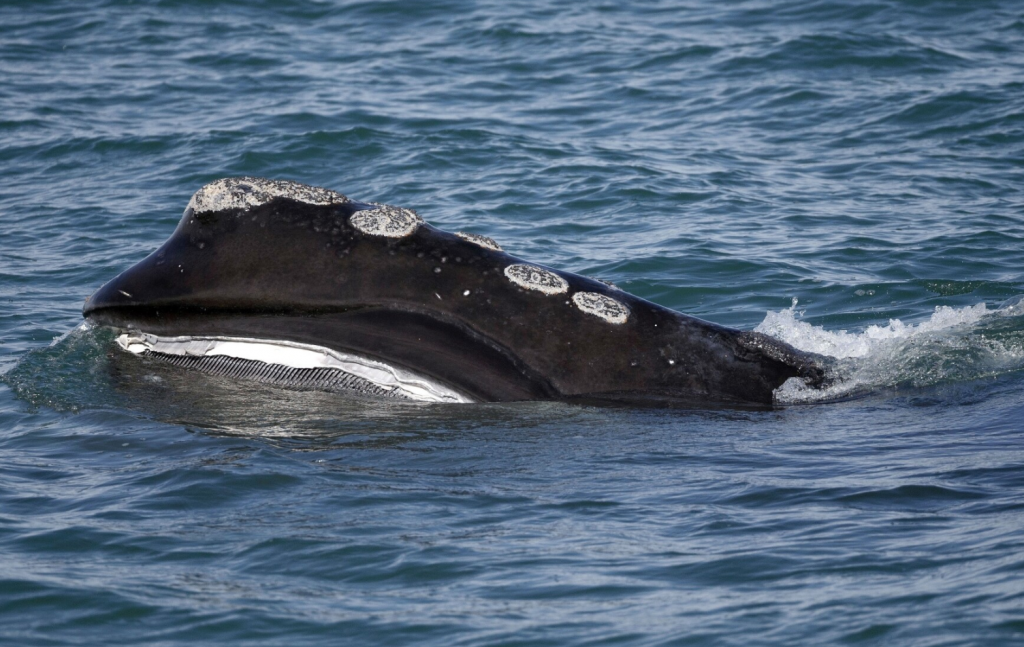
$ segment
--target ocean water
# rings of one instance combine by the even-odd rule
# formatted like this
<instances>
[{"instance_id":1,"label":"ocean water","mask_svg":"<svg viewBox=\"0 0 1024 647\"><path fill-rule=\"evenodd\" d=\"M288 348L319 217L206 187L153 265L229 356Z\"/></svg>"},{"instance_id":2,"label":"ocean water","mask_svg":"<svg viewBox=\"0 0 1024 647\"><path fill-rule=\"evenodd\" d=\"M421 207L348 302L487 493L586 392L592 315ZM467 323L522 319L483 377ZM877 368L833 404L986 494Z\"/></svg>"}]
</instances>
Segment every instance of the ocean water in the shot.
<instances>
[{"instance_id":1,"label":"ocean water","mask_svg":"<svg viewBox=\"0 0 1024 647\"><path fill-rule=\"evenodd\" d=\"M0 6L0 636L4 645L672 645L1009 645L1024 642L1024 8L1012 0L557 2L114 1L8 0ZM207 181L246 173L328 186L352 197L414 207L433 225L489 235L518 257L610 280L643 298L722 324L761 331L836 359L845 381L824 394L786 385L774 411L674 411L545 403L415 405L285 390L188 373L120 354L109 330L80 328L83 298L168 238L191 194Z\"/></svg>"}]
</instances>

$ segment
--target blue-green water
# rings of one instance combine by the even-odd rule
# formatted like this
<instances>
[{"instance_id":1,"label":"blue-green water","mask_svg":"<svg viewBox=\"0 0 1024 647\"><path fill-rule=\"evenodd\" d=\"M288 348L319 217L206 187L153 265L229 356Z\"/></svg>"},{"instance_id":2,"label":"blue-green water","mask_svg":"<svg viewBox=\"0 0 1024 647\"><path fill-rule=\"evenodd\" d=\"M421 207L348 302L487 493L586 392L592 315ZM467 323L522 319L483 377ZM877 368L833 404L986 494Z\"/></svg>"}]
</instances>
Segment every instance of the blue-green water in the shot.
<instances>
[{"instance_id":1,"label":"blue-green water","mask_svg":"<svg viewBox=\"0 0 1024 647\"><path fill-rule=\"evenodd\" d=\"M198 0L81 3L55 0L0 5L0 587L0 642L13 645L184 644L682 645L1008 645L1024 640L1024 304L1024 74L1024 7L1015 1L683 2L210 2ZM192 192L212 179L245 173L325 185L353 197L413 207L437 227L488 234L519 257L607 279L645 298L720 323L770 332L803 347L840 357L847 381L828 403L788 390L774 412L660 411L537 403L454 406L395 405L218 380L120 357L108 330L76 330L84 297L167 239Z\"/></svg>"}]
</instances>

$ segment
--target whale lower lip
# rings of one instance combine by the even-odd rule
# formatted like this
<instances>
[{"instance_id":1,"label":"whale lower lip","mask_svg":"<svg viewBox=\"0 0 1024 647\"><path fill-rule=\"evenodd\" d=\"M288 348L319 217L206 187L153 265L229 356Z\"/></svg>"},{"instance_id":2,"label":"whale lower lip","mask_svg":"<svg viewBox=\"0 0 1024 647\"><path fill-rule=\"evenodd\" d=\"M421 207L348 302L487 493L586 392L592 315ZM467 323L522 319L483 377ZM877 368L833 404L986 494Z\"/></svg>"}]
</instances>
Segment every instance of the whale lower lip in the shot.
<instances>
[{"instance_id":1,"label":"whale lower lip","mask_svg":"<svg viewBox=\"0 0 1024 647\"><path fill-rule=\"evenodd\" d=\"M341 352L320 346L281 340L232 337L190 336L164 337L135 331L119 335L116 343L123 349L134 354L150 356L182 367L194 369L211 374L238 378L280 386L335 391L424 402L447 403L470 403L476 400L427 377L359 355Z\"/></svg>"}]
</instances>

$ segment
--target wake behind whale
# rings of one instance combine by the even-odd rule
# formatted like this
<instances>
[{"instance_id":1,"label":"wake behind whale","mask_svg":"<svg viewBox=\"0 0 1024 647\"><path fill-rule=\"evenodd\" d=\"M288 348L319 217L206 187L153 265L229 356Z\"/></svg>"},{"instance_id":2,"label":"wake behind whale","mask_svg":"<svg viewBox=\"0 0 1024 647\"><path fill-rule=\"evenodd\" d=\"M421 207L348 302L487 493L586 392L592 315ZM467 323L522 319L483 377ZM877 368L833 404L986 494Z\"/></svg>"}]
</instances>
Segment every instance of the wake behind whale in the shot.
<instances>
[{"instance_id":1,"label":"wake behind whale","mask_svg":"<svg viewBox=\"0 0 1024 647\"><path fill-rule=\"evenodd\" d=\"M842 399L884 391L925 388L997 377L1024 368L1024 297L1017 296L992 309L983 303L963 307L937 306L930 317L915 324L892 319L885 325L871 325L860 331L831 331L800 320L796 298L789 309L768 313L755 330L786 342L802 350L834 358L831 370L836 377L830 384L819 388L811 388L798 380L790 380L776 391L776 401L780 404L810 403Z\"/></svg>"}]
</instances>

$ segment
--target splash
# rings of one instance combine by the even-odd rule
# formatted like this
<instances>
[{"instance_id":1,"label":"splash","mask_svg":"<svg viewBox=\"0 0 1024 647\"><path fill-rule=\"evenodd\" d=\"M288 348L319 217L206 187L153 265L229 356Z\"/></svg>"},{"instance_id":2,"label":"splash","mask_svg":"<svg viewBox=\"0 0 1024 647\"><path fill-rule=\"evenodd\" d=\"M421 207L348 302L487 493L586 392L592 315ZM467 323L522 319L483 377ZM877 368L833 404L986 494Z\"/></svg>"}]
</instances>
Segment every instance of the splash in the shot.
<instances>
[{"instance_id":1,"label":"splash","mask_svg":"<svg viewBox=\"0 0 1024 647\"><path fill-rule=\"evenodd\" d=\"M919 387L991 377L1024 368L1024 298L1016 297L993 309L982 303L961 308L938 306L928 319L916 324L908 324L893 318L886 326L872 325L860 332L832 331L799 320L796 298L790 308L777 312L769 312L755 330L786 342L799 349L835 358L836 362L831 371L835 380L833 386L820 390L810 389L799 380L791 379L776 391L776 400L783 404L802 403L842 398L886 388Z\"/></svg>"}]
</instances>

